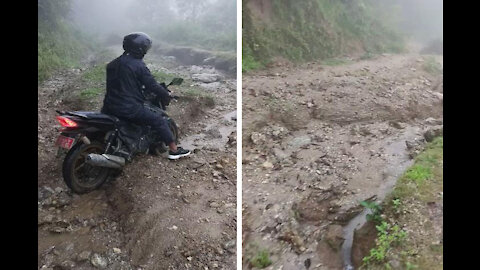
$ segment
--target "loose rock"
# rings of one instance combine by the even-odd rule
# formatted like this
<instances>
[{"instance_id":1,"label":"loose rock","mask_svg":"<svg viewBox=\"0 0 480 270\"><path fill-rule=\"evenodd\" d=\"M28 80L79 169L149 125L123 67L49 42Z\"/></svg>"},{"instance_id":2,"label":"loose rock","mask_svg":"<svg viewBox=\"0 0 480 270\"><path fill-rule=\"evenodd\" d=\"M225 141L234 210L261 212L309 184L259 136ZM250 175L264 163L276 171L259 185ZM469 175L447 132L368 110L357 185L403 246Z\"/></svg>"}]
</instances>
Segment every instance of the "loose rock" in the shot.
<instances>
[{"instance_id":1,"label":"loose rock","mask_svg":"<svg viewBox=\"0 0 480 270\"><path fill-rule=\"evenodd\" d=\"M92 257L90 261L91 261L92 265L98 268L103 269L107 267L108 263L106 259L99 255L100 254L94 253Z\"/></svg>"}]
</instances>

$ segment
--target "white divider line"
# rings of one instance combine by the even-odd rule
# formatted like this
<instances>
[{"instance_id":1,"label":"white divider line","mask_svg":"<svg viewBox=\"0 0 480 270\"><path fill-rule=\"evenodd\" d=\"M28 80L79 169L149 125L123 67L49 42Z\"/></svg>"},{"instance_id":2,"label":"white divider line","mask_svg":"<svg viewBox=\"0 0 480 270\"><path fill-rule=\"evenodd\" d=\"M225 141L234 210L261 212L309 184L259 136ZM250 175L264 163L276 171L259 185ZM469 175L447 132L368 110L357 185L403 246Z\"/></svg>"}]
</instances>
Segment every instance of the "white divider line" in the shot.
<instances>
[{"instance_id":1,"label":"white divider line","mask_svg":"<svg viewBox=\"0 0 480 270\"><path fill-rule=\"evenodd\" d=\"M237 186L237 237L236 241L237 253L237 268L238 270L242 269L242 37L242 0L237 0Z\"/></svg>"}]
</instances>

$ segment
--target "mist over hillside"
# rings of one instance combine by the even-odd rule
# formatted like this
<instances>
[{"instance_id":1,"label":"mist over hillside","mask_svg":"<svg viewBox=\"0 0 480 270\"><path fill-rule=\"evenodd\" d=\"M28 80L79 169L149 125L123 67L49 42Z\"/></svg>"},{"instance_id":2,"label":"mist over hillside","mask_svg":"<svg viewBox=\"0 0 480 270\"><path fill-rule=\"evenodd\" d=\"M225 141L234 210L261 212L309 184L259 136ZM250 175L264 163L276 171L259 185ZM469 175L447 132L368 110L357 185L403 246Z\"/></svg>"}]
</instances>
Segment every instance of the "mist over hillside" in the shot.
<instances>
[{"instance_id":1,"label":"mist over hillside","mask_svg":"<svg viewBox=\"0 0 480 270\"><path fill-rule=\"evenodd\" d=\"M326 59L340 56L390 52L397 53L406 51L408 42L414 41L425 44L433 40L443 38L443 4L441 0L408 0L404 1L392 0L364 0L354 1L348 0L340 1L328 0L300 1L296 2L285 0L242 0L242 51L244 62L244 70L255 68L268 63L276 56L297 62L319 59Z\"/></svg>"},{"instance_id":2,"label":"mist over hillside","mask_svg":"<svg viewBox=\"0 0 480 270\"><path fill-rule=\"evenodd\" d=\"M173 44L221 50L236 50L236 0L211 0L205 1L181 0L73 0L72 11L72 18L82 31L91 33L101 38L106 38L113 35L122 36L129 32L140 31L147 33L159 41Z\"/></svg>"},{"instance_id":3,"label":"mist over hillside","mask_svg":"<svg viewBox=\"0 0 480 270\"><path fill-rule=\"evenodd\" d=\"M116 45L120 46L124 35L133 32L145 32L152 37L154 45L167 44L173 46L184 46L218 52L227 52L234 55L236 50L236 0L210 0L206 1L184 0L38 0L38 72L39 82L49 77L54 72L63 68L78 66L80 60L95 51L102 50L107 46Z\"/></svg>"}]
</instances>

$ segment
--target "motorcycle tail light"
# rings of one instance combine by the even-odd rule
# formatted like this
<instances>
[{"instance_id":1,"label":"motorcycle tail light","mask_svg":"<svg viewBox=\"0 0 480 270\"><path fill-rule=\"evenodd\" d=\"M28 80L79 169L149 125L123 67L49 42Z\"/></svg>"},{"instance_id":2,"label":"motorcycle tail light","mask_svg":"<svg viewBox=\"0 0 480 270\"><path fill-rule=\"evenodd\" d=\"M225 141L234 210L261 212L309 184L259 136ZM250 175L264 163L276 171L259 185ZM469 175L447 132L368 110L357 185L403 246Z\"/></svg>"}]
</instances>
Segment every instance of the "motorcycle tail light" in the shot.
<instances>
[{"instance_id":1,"label":"motorcycle tail light","mask_svg":"<svg viewBox=\"0 0 480 270\"><path fill-rule=\"evenodd\" d=\"M56 117L59 122L63 127L72 128L76 127L79 125L74 121L66 117L60 116L56 116Z\"/></svg>"}]
</instances>

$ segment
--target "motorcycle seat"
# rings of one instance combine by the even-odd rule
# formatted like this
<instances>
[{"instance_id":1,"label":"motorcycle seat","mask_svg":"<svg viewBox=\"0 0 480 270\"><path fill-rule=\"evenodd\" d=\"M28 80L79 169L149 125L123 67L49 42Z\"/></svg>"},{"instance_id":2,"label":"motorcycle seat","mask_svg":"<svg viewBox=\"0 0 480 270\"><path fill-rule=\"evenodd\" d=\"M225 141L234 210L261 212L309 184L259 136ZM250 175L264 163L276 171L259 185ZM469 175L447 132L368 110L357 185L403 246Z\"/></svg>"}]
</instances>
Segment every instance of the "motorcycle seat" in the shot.
<instances>
[{"instance_id":1,"label":"motorcycle seat","mask_svg":"<svg viewBox=\"0 0 480 270\"><path fill-rule=\"evenodd\" d=\"M67 112L68 114L84 118L89 119L105 120L109 120L115 123L120 123L120 119L118 117L111 115L104 114L99 112L85 111L74 111L72 112Z\"/></svg>"}]
</instances>

